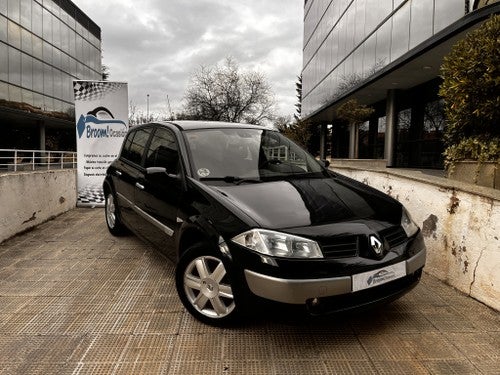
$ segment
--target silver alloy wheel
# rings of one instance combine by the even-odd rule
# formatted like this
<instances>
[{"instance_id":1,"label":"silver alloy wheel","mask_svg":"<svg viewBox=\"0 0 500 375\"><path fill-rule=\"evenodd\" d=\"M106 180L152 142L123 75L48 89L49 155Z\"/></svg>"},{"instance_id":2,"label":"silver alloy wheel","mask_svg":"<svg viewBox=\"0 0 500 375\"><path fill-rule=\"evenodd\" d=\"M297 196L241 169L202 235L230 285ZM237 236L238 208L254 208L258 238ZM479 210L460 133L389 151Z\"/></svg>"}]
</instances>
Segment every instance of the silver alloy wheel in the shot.
<instances>
[{"instance_id":1,"label":"silver alloy wheel","mask_svg":"<svg viewBox=\"0 0 500 375\"><path fill-rule=\"evenodd\" d=\"M231 286L223 281L226 274L226 270L221 260L212 256L200 256L191 261L186 268L184 272L184 290L188 300L195 309L202 314L210 318L222 318L229 315L235 308L234 298Z\"/></svg>"},{"instance_id":2,"label":"silver alloy wheel","mask_svg":"<svg viewBox=\"0 0 500 375\"><path fill-rule=\"evenodd\" d=\"M116 223L116 220L115 207L113 195L111 193L107 195L106 202L106 216L108 225L110 228L114 228Z\"/></svg>"}]
</instances>

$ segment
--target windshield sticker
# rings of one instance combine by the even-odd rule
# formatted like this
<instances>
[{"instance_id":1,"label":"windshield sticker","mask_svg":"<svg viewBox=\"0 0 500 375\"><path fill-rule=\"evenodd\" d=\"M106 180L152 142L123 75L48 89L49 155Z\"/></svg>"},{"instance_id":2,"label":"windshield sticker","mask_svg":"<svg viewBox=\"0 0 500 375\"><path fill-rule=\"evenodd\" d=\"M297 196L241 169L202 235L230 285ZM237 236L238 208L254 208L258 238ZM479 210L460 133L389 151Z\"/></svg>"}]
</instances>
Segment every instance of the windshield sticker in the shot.
<instances>
[{"instance_id":1,"label":"windshield sticker","mask_svg":"<svg viewBox=\"0 0 500 375\"><path fill-rule=\"evenodd\" d=\"M205 178L209 176L210 175L210 171L206 168L199 168L197 172L200 177Z\"/></svg>"}]
</instances>

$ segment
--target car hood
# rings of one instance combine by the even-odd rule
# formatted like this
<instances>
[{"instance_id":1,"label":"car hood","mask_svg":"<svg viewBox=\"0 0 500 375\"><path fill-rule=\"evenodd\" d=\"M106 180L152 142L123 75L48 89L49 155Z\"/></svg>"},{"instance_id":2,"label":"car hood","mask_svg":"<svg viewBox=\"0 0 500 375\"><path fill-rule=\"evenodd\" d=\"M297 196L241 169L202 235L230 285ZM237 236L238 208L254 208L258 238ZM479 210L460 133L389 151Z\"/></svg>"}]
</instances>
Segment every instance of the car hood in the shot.
<instances>
[{"instance_id":1,"label":"car hood","mask_svg":"<svg viewBox=\"0 0 500 375\"><path fill-rule=\"evenodd\" d=\"M213 190L228 200L264 228L277 229L293 228L361 219L373 219L396 223L400 223L401 206L398 202L386 195L367 186L346 178L306 178L236 185L220 186L208 186Z\"/></svg>"}]
</instances>

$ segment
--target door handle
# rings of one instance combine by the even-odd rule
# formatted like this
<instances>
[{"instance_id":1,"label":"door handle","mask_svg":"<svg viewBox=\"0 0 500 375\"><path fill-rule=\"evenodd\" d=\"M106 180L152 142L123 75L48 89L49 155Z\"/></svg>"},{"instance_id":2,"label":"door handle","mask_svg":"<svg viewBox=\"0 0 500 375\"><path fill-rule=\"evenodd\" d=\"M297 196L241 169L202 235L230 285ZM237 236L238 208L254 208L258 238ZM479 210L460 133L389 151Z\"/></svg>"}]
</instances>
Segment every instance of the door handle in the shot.
<instances>
[{"instance_id":1,"label":"door handle","mask_svg":"<svg viewBox=\"0 0 500 375\"><path fill-rule=\"evenodd\" d=\"M143 190L144 190L145 186L144 188L144 185L143 185L138 182L136 182L135 186L140 189Z\"/></svg>"},{"instance_id":2,"label":"door handle","mask_svg":"<svg viewBox=\"0 0 500 375\"><path fill-rule=\"evenodd\" d=\"M115 172L115 174L118 176L122 176L122 172L118 171L117 169Z\"/></svg>"}]
</instances>

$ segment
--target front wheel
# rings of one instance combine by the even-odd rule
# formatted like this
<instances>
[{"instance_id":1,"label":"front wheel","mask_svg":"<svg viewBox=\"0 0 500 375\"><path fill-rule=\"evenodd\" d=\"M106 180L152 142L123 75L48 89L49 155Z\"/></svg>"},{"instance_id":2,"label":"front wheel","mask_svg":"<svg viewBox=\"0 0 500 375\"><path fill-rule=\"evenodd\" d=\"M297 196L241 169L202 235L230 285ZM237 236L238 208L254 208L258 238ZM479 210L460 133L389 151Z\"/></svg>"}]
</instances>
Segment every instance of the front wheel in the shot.
<instances>
[{"instance_id":1,"label":"front wheel","mask_svg":"<svg viewBox=\"0 0 500 375\"><path fill-rule=\"evenodd\" d=\"M211 249L209 245L205 244L198 244L189 248L181 257L176 269L176 285L179 296L183 304L192 315L199 320L205 323L219 326L234 322L238 315L239 315L230 276L221 255Z\"/></svg>"}]
</instances>

